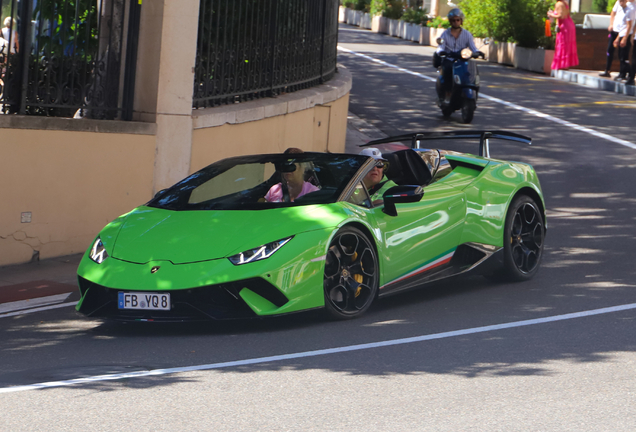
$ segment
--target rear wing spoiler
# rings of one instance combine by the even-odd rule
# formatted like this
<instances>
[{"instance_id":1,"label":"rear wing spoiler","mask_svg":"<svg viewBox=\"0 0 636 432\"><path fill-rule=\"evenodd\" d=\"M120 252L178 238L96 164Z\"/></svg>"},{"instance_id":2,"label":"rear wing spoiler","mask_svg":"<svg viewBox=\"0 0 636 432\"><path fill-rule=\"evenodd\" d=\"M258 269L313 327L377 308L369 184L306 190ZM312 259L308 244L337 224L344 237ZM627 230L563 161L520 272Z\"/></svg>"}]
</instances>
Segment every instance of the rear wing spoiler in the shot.
<instances>
[{"instance_id":1,"label":"rear wing spoiler","mask_svg":"<svg viewBox=\"0 0 636 432\"><path fill-rule=\"evenodd\" d=\"M503 131L469 131L433 132L413 133L374 140L359 146L364 147L401 141L410 141L412 150L421 148L421 141L432 140L457 139L480 139L479 156L490 158L489 143L490 138L501 139L518 142L531 145L532 141L529 137L511 132Z\"/></svg>"}]
</instances>

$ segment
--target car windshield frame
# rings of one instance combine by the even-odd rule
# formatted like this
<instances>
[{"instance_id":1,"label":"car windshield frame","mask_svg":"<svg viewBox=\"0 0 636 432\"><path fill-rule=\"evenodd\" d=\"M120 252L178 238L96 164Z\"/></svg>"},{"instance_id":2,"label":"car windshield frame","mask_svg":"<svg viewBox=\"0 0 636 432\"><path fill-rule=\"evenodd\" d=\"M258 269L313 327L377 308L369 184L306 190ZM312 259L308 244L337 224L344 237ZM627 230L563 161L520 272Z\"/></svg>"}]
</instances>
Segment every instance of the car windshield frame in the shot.
<instances>
[{"instance_id":1,"label":"car windshield frame","mask_svg":"<svg viewBox=\"0 0 636 432\"><path fill-rule=\"evenodd\" d=\"M200 210L259 210L334 203L338 201L343 193L368 161L369 157L351 154L306 152L297 154L268 154L232 157L214 163L194 173L167 189L160 191L145 206L156 208L177 211ZM282 172L293 172L300 165L315 177L304 180L316 185L319 190L308 192L291 202L268 202L264 198L271 187L281 183ZM239 174L243 171L257 172L256 180L250 179L258 184L239 190L235 190L225 195L211 194L212 198L202 200L193 198L197 193L197 188L207 185L216 190L223 186L236 187L235 183L246 179L238 178L231 182L234 175L233 169ZM258 165L263 165L261 179ZM271 175L266 172L269 168ZM199 193L198 196L206 195Z\"/></svg>"}]
</instances>

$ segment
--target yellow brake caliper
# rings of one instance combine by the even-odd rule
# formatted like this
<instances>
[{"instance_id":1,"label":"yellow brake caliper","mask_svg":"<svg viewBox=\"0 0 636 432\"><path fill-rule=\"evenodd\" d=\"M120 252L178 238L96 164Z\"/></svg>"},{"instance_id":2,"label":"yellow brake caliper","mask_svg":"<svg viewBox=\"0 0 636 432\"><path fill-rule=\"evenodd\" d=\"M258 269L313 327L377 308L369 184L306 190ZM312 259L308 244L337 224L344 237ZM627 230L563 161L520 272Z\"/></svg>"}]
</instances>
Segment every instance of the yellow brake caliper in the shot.
<instances>
[{"instance_id":1,"label":"yellow brake caliper","mask_svg":"<svg viewBox=\"0 0 636 432\"><path fill-rule=\"evenodd\" d=\"M360 274L356 274L353 276L355 281L360 284L362 284L363 280L363 276ZM355 296L356 297L358 297L360 295L361 291L361 286L359 286L356 291ZM355 251L352 257L352 261L356 262L355 261L358 255Z\"/></svg>"},{"instance_id":2,"label":"yellow brake caliper","mask_svg":"<svg viewBox=\"0 0 636 432\"><path fill-rule=\"evenodd\" d=\"M359 284L362 284L363 280L363 276L360 274L356 274L355 273L354 278ZM360 286L356 289L355 297L357 297L360 295L362 287Z\"/></svg>"}]
</instances>

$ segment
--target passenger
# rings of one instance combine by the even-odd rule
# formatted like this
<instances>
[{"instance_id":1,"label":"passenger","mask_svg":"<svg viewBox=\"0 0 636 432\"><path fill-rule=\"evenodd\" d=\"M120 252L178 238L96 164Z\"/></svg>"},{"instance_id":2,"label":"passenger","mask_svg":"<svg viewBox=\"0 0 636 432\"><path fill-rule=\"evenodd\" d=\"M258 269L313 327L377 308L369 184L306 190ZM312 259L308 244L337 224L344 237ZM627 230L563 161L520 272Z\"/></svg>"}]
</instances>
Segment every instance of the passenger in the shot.
<instances>
[{"instance_id":1,"label":"passenger","mask_svg":"<svg viewBox=\"0 0 636 432\"><path fill-rule=\"evenodd\" d=\"M387 190L396 185L393 181L387 179L384 173L385 169L388 165L387 161L382 156L382 154L378 148L364 148L360 153L360 155L370 156L376 160L376 164L363 179L363 182L369 193L373 206L377 206L383 204L383 195Z\"/></svg>"},{"instance_id":2,"label":"passenger","mask_svg":"<svg viewBox=\"0 0 636 432\"><path fill-rule=\"evenodd\" d=\"M310 165L309 163L299 162L292 165L296 166L294 171L281 173L282 182L273 185L264 197L267 202L293 202L298 198L309 193L314 192L320 189L305 180L305 174ZM300 154L304 153L301 149L295 148L288 148L283 154ZM285 199L287 194L289 200Z\"/></svg>"}]
</instances>

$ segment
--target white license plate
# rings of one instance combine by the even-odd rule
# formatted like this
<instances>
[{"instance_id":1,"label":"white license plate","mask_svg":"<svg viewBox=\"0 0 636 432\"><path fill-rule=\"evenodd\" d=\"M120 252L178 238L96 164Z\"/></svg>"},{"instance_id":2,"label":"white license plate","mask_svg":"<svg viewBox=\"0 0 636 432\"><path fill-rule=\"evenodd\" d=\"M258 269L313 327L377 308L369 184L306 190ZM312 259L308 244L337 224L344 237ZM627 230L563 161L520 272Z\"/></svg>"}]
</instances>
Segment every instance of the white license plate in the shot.
<instances>
[{"instance_id":1,"label":"white license plate","mask_svg":"<svg viewBox=\"0 0 636 432\"><path fill-rule=\"evenodd\" d=\"M159 310L170 310L170 293L165 293L139 292L135 293L119 292L118 295L118 308L123 309Z\"/></svg>"}]
</instances>

